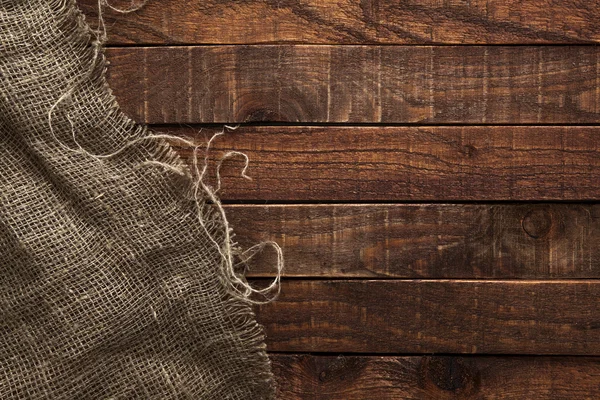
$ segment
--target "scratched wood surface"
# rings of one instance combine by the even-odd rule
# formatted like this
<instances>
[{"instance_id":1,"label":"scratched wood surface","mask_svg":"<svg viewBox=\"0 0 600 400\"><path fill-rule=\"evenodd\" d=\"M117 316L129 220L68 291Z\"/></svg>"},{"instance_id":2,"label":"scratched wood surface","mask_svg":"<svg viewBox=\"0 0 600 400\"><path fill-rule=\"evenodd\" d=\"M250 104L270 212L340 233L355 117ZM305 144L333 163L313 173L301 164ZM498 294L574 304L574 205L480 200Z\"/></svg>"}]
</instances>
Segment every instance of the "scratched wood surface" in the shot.
<instances>
[{"instance_id":1,"label":"scratched wood surface","mask_svg":"<svg viewBox=\"0 0 600 400\"><path fill-rule=\"evenodd\" d=\"M272 356L274 370L279 384L279 399L346 400L380 399L384 400L449 399L483 399L498 400L537 399L541 400L596 399L600 394L598 383L600 376L600 365L595 357L530 357L415 356L409 357L377 356L334 356L282 355L276 354Z\"/></svg>"},{"instance_id":2,"label":"scratched wood surface","mask_svg":"<svg viewBox=\"0 0 600 400\"><path fill-rule=\"evenodd\" d=\"M544 354L600 355L600 321L597 310L600 305L600 282L592 280L515 281L511 280L291 280L283 282L279 300L258 308L258 321L264 325L267 335L267 346L272 351L295 352L373 353L423 353Z\"/></svg>"},{"instance_id":3,"label":"scratched wood surface","mask_svg":"<svg viewBox=\"0 0 600 400\"><path fill-rule=\"evenodd\" d=\"M236 239L245 247L264 240L274 240L282 246L287 257L284 276L299 278L394 278L533 279L600 278L600 247L597 242L600 229L600 206L596 204L537 204L444 204L296 205L226 205L231 224L237 234ZM248 275L255 277L272 277L275 254L266 250L253 261Z\"/></svg>"},{"instance_id":4,"label":"scratched wood surface","mask_svg":"<svg viewBox=\"0 0 600 400\"><path fill-rule=\"evenodd\" d=\"M600 109L600 48L593 46L392 46L240 45L236 46L195 46L110 49L107 53L110 63L109 80L122 107L136 119L148 123L218 123L253 122L482 124L596 123Z\"/></svg>"},{"instance_id":5,"label":"scratched wood surface","mask_svg":"<svg viewBox=\"0 0 600 400\"><path fill-rule=\"evenodd\" d=\"M294 43L349 44L449 44L591 43L600 41L600 10L596 1L564 0L454 0L448 1L430 0L259 0L185 0L149 1L141 10L125 17L106 8L104 17L107 23L110 44L203 44ZM77 0L91 18L97 15L97 0ZM127 9L143 0L110 0L110 4Z\"/></svg>"},{"instance_id":6,"label":"scratched wood surface","mask_svg":"<svg viewBox=\"0 0 600 400\"><path fill-rule=\"evenodd\" d=\"M251 181L240 178L243 160L238 157L223 162L221 195L238 241L244 248L262 240L276 240L283 248L287 261L279 300L255 309L265 331L281 399L600 399L600 208L599 155L600 75L600 5L597 1L511 0L276 0L151 0L136 12L122 14L105 7L109 83L125 113L156 131L189 138L202 144L225 124L242 124L214 142L210 162L212 179L218 159L230 149L248 154ZM273 278L274 253L267 248L248 263L251 282L261 287ZM77 0L93 26L97 18L97 0ZM111 5L127 9L138 1L110 0ZM192 150L178 143L175 149L189 161Z\"/></svg>"},{"instance_id":7,"label":"scratched wood surface","mask_svg":"<svg viewBox=\"0 0 600 400\"><path fill-rule=\"evenodd\" d=\"M241 158L228 160L222 170L223 180L222 198L228 200L338 202L398 201L547 200L593 200L600 197L600 181L598 175L600 152L597 139L600 134L598 127L333 127L249 127L243 126L214 141L214 157L218 158L226 151L232 149L245 152L251 160L248 172L252 181L239 176L244 162ZM159 132L194 138L199 144L219 129L159 128ZM192 156L191 148L178 148L184 157Z\"/></svg>"}]
</instances>

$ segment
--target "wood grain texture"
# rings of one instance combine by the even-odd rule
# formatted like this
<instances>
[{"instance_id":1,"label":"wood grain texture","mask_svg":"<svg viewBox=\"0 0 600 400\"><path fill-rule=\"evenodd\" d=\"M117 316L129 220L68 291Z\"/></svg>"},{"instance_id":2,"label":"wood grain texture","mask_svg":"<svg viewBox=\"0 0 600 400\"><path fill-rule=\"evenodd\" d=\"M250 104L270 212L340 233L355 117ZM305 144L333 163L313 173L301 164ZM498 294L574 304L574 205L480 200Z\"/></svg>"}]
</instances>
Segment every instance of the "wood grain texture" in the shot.
<instances>
[{"instance_id":1,"label":"wood grain texture","mask_svg":"<svg viewBox=\"0 0 600 400\"><path fill-rule=\"evenodd\" d=\"M597 127L258 127L244 126L216 140L212 155L217 158L230 149L246 152L251 161L248 173L254 179L250 181L239 176L243 165L240 157L225 162L221 198L229 200L278 201L358 201L362 202L379 201L560 200L593 200L600 197L598 131ZM199 144L215 131L186 128L166 128L158 131L185 136L194 136ZM180 152L185 158L191 155L190 149L181 148Z\"/></svg>"},{"instance_id":2,"label":"wood grain texture","mask_svg":"<svg viewBox=\"0 0 600 400\"><path fill-rule=\"evenodd\" d=\"M530 124L548 123L561 124L598 123L600 108L600 48L593 46L474 46L470 47L454 46L250 46L227 46L115 48L106 51L110 61L109 80L123 109L136 120L147 123L230 123L256 121L334 123Z\"/></svg>"},{"instance_id":3,"label":"wood grain texture","mask_svg":"<svg viewBox=\"0 0 600 400\"><path fill-rule=\"evenodd\" d=\"M236 240L245 248L264 240L274 240L283 247L286 260L284 276L308 278L377 278L436 278L491 279L506 278L531 279L562 278L600 278L600 206L579 204L523 204L519 205L425 204L416 205L231 205L226 208L230 223L237 235ZM266 250L252 260L249 276L259 277L273 276L274 252Z\"/></svg>"},{"instance_id":4,"label":"wood grain texture","mask_svg":"<svg viewBox=\"0 0 600 400\"><path fill-rule=\"evenodd\" d=\"M341 356L285 355L272 354L271 358L279 389L278 400L355 400L374 399L389 400L463 399L514 400L533 399L540 400L585 399L592 400L600 397L600 362L598 358L588 357L526 357L430 356L408 357Z\"/></svg>"},{"instance_id":5,"label":"wood grain texture","mask_svg":"<svg viewBox=\"0 0 600 400\"><path fill-rule=\"evenodd\" d=\"M284 281L278 301L259 307L257 318L265 327L268 348L272 351L299 352L384 353L467 353L490 354L555 354L600 355L600 281L480 281L438 280L366 281L362 280L314 281Z\"/></svg>"},{"instance_id":6,"label":"wood grain texture","mask_svg":"<svg viewBox=\"0 0 600 400\"><path fill-rule=\"evenodd\" d=\"M247 246L262 240L276 240L284 247L286 267L285 278L279 300L257 308L258 320L264 325L281 399L593 399L600 398L600 358L589 357L600 354L600 281L589 279L600 278L600 206L596 204L355 204L227 205L236 240ZM406 0L245 0L152 0L139 11L125 15L104 9L110 45L160 45L156 47L108 48L109 81L124 111L140 122L156 124L235 123L251 122L445 125L598 124L600 113L600 48L593 46L551 46L555 44L600 44L600 8L595 2L536 0ZM600 197L598 128L578 126L390 127L243 127L216 141L211 165L227 150L245 151L251 159L251 182L240 178L241 159L229 160L224 165L222 197L227 201L327 202L596 200ZM267 250L252 261L254 284L262 285L274 256ZM365 356L351 353L473 353L487 356ZM199 134L192 128L161 128L157 130L202 139L211 136L211 128ZM77 0L91 21L97 18L97 0ZM113 6L129 8L131 0L110 0ZM582 357L508 356L512 355L586 355ZM331 355L284 354L280 352L318 352ZM179 148L180 154L190 158L190 148Z\"/></svg>"},{"instance_id":7,"label":"wood grain texture","mask_svg":"<svg viewBox=\"0 0 600 400\"><path fill-rule=\"evenodd\" d=\"M456 44L551 43L584 43L600 41L600 30L597 22L600 18L600 11L595 1L561 0L481 0L459 1L419 0L302 0L252 0L246 1L224 0L162 0L149 2L139 11L125 16L106 8L104 17L107 23L110 44L199 44L203 43L220 44L270 43L277 42L336 44L407 44L452 43ZM97 18L97 0L78 0L79 4L92 21ZM133 3L129 0L111 0L111 4L127 9Z\"/></svg>"}]
</instances>

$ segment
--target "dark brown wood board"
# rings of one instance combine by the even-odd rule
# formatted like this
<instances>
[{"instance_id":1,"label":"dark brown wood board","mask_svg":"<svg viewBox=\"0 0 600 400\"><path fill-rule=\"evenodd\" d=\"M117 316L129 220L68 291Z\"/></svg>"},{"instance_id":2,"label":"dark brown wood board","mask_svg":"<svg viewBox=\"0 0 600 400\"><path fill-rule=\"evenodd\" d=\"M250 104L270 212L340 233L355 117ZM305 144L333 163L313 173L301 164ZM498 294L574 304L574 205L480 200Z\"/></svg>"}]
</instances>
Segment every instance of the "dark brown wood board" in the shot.
<instances>
[{"instance_id":1,"label":"dark brown wood board","mask_svg":"<svg viewBox=\"0 0 600 400\"><path fill-rule=\"evenodd\" d=\"M600 282L592 280L534 281L421 280L295 280L283 282L280 297L275 301L259 308L257 320L265 326L268 347L271 351L296 352L372 353L435 353L589 355L600 356L600 319L597 310L600 305Z\"/></svg>"},{"instance_id":2,"label":"dark brown wood board","mask_svg":"<svg viewBox=\"0 0 600 400\"><path fill-rule=\"evenodd\" d=\"M237 240L244 248L262 240L276 240L287 256L280 299L256 309L259 320L264 326L281 399L600 399L600 272L600 179L600 47L600 2L568 0L298 0L150 0L138 11L122 14L103 7L108 37L108 80L125 112L154 131L189 138L201 145L225 124L243 124L214 141L210 157L211 184L219 158L229 150L242 151L250 158L249 181L239 176L244 163L240 156L223 162L221 195ZM274 252L267 249L250 262L251 283L261 286L273 277ZM97 19L97 0L77 0L92 25ZM191 162L192 149L174 141L180 156ZM110 0L111 5L127 9L139 1Z\"/></svg>"},{"instance_id":3,"label":"dark brown wood board","mask_svg":"<svg viewBox=\"0 0 600 400\"><path fill-rule=\"evenodd\" d=\"M132 44L210 44L287 43L354 44L460 44L587 43L600 41L600 10L596 1L560 0L480 0L458 1L420 0L255 0L246 1L228 0L151 0L140 10L126 16L105 8L104 15L108 29L109 43L113 45ZM98 0L77 0L91 20L97 19ZM110 4L125 9L140 4L142 0L110 0Z\"/></svg>"},{"instance_id":4,"label":"dark brown wood board","mask_svg":"<svg viewBox=\"0 0 600 400\"><path fill-rule=\"evenodd\" d=\"M593 46L390 46L240 45L234 46L133 47L108 49L109 80L123 109L137 120L147 123L232 123L251 122L341 123L502 124L568 124L597 123L600 109L600 48Z\"/></svg>"},{"instance_id":5,"label":"dark brown wood board","mask_svg":"<svg viewBox=\"0 0 600 400\"><path fill-rule=\"evenodd\" d=\"M251 160L248 172L252 180L242 178L243 159L239 157L226 161L222 170L222 198L227 200L304 202L437 201L557 200L562 201L594 200L600 196L598 135L600 131L597 127L437 127L248 127L244 126L215 139L212 153L215 159L231 149L245 152ZM220 129L181 128L159 128L158 132L191 138L200 144ZM179 147L180 154L189 159L192 154L191 148ZM214 159L211 169L217 164Z\"/></svg>"},{"instance_id":6,"label":"dark brown wood board","mask_svg":"<svg viewBox=\"0 0 600 400\"><path fill-rule=\"evenodd\" d=\"M286 261L284 276L298 278L382 278L529 279L600 278L600 205L581 204L445 204L325 205L302 205L227 205L226 209L230 223L237 235L236 239L245 248L264 240L274 240L282 246ZM250 277L266 277L274 275L275 255L273 251L266 250L251 261Z\"/></svg>"},{"instance_id":7,"label":"dark brown wood board","mask_svg":"<svg viewBox=\"0 0 600 400\"><path fill-rule=\"evenodd\" d=\"M272 354L273 366L279 386L278 400L353 400L376 399L386 400L469 399L510 400L534 399L538 400L593 399L600 397L600 364L595 357L503 357L489 356L485 357L429 356L325 356Z\"/></svg>"}]
</instances>

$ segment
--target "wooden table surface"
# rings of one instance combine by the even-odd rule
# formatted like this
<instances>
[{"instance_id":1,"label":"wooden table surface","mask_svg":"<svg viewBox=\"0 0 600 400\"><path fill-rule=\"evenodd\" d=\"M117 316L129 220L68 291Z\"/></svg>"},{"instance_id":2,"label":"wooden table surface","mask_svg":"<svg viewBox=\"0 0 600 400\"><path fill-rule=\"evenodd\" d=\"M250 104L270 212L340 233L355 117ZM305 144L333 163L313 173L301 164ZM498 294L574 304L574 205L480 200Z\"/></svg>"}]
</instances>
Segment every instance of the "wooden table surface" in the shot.
<instances>
[{"instance_id":1,"label":"wooden table surface","mask_svg":"<svg viewBox=\"0 0 600 400\"><path fill-rule=\"evenodd\" d=\"M282 399L600 399L600 142L600 1L564 0L151 0L139 10L125 15L106 9L104 17L108 31L109 81L122 108L137 121L149 124L155 131L205 140L225 124L241 126L215 142L214 158L231 149L245 152L250 158L249 181L239 177L243 159L229 159L224 167L222 196L239 242L246 246L267 238L281 243L287 260L280 299L256 310L264 327ZM265 251L250 274L258 286L272 277L273 254ZM97 18L97 0L78 0L91 22ZM128 7L130 0L111 0L112 5ZM191 149L179 147L182 156L191 157Z\"/></svg>"}]
</instances>

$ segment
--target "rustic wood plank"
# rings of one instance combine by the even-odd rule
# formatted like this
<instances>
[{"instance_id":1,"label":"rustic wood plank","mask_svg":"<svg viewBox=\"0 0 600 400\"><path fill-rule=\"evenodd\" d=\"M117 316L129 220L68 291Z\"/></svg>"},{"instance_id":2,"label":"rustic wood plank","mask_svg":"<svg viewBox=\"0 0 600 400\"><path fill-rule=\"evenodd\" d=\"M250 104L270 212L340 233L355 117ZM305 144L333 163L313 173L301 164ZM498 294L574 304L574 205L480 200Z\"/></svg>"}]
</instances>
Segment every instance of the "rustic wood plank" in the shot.
<instances>
[{"instance_id":1,"label":"rustic wood plank","mask_svg":"<svg viewBox=\"0 0 600 400\"><path fill-rule=\"evenodd\" d=\"M237 235L236 240L245 248L264 240L274 240L283 247L286 260L284 275L290 277L366 278L371 277L426 278L483 278L487 279L510 278L540 279L553 278L600 278L600 205L572 204L532 204L510 205L499 204L347 205L231 205L226 207L229 220ZM273 276L274 252L266 250L252 260L248 276L259 277Z\"/></svg>"},{"instance_id":2,"label":"rustic wood plank","mask_svg":"<svg viewBox=\"0 0 600 400\"><path fill-rule=\"evenodd\" d=\"M248 172L253 181L241 178L242 158L228 160L223 169L223 187L221 197L227 200L282 201L362 201L389 201L552 200L594 200L600 198L598 127L258 127L244 126L215 140L213 156L218 158L227 150L233 149L246 152L251 161ZM199 134L196 128L166 128L159 131L186 136L195 136L199 144L215 131L206 129ZM183 148L179 150L184 157L190 156L191 150Z\"/></svg>"},{"instance_id":3,"label":"rustic wood plank","mask_svg":"<svg viewBox=\"0 0 600 400\"><path fill-rule=\"evenodd\" d=\"M272 354L271 358L278 385L278 400L306 400L423 399L454 399L459 398L517 400L527 399L548 400L595 399L600 398L600 362L598 358L588 357L531 357L425 356L405 357L344 356L284 355Z\"/></svg>"},{"instance_id":4,"label":"rustic wood plank","mask_svg":"<svg viewBox=\"0 0 600 400\"><path fill-rule=\"evenodd\" d=\"M220 44L270 43L279 42L334 44L420 44L439 43L450 44L567 43L600 42L600 11L595 1L562 0L558 2L547 0L480 0L458 1L420 0L396 1L360 0L266 0L237 1L233 0L161 0L148 2L140 11L125 16L106 8L104 17L108 27L110 44L199 44L203 43ZM97 0L78 0L79 4L92 21L97 18ZM110 3L126 9L131 7L131 0L111 0Z\"/></svg>"},{"instance_id":5,"label":"rustic wood plank","mask_svg":"<svg viewBox=\"0 0 600 400\"><path fill-rule=\"evenodd\" d=\"M383 353L438 353L600 355L600 282L580 280L568 281L474 281L388 280L366 281L361 280L317 281L294 280L283 282L280 296L277 301L259 307L257 317L265 327L268 348L272 351L299 352Z\"/></svg>"},{"instance_id":6,"label":"rustic wood plank","mask_svg":"<svg viewBox=\"0 0 600 400\"><path fill-rule=\"evenodd\" d=\"M444 46L440 47L408 46L299 46L228 46L116 48L106 50L110 61L109 80L123 109L138 121L148 123L227 123L257 121L296 122L401 123L471 124L597 123L600 119L600 48L593 46L512 46Z\"/></svg>"}]
</instances>

